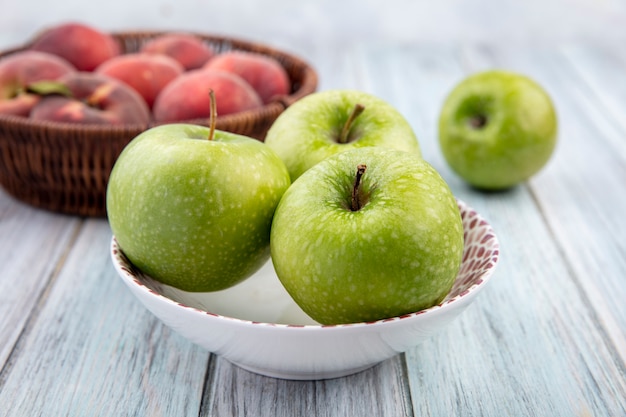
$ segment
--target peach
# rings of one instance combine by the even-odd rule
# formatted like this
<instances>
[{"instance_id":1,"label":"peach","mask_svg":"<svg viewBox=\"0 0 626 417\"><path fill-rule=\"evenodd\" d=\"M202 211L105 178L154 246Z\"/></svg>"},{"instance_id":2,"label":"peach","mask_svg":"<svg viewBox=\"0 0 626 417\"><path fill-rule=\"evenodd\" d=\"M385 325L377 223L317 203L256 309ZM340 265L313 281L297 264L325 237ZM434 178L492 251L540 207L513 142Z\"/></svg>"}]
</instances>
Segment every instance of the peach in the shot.
<instances>
[{"instance_id":1,"label":"peach","mask_svg":"<svg viewBox=\"0 0 626 417\"><path fill-rule=\"evenodd\" d=\"M40 99L39 95L31 90L34 83L42 81L53 81L65 75L77 71L70 63L60 57L42 52L26 50L14 53L5 57L0 60L0 114L7 114L23 116L28 116L31 110Z\"/></svg>"},{"instance_id":2,"label":"peach","mask_svg":"<svg viewBox=\"0 0 626 417\"><path fill-rule=\"evenodd\" d=\"M187 70L197 69L203 66L209 60L213 57L214 53L213 49L198 37L192 34L182 33L170 33L160 35L147 42L140 48L140 52L159 54L163 54L171 57L176 60Z\"/></svg>"},{"instance_id":3,"label":"peach","mask_svg":"<svg viewBox=\"0 0 626 417\"><path fill-rule=\"evenodd\" d=\"M214 91L216 102L216 108L218 115L225 115L261 107L262 101L254 89L241 78L236 75L226 72L207 70L194 70L185 73L166 86L156 99L153 110L154 119L158 122L171 122L210 117L210 90Z\"/></svg>"},{"instance_id":4,"label":"peach","mask_svg":"<svg viewBox=\"0 0 626 417\"><path fill-rule=\"evenodd\" d=\"M63 57L71 63L80 71L92 71L103 62L115 56L119 55L121 51L119 45L112 35L103 32L90 26L81 23L68 22L44 30L33 42L30 49L40 51L51 53Z\"/></svg>"},{"instance_id":5,"label":"peach","mask_svg":"<svg viewBox=\"0 0 626 417\"><path fill-rule=\"evenodd\" d=\"M30 113L31 120L66 122L84 124L110 124L114 125L131 124L147 124L150 120L150 112L144 100L134 89L118 80L104 75L90 72L75 72L62 77L58 81L66 85L71 92L69 97L55 95L43 97Z\"/></svg>"},{"instance_id":6,"label":"peach","mask_svg":"<svg viewBox=\"0 0 626 417\"><path fill-rule=\"evenodd\" d=\"M184 72L184 69L179 62L168 56L164 55L141 53L131 53L114 57L100 65L94 72L109 76L124 82L136 90L145 100L149 108L151 109L157 96L164 87Z\"/></svg>"},{"instance_id":7,"label":"peach","mask_svg":"<svg viewBox=\"0 0 626 417\"><path fill-rule=\"evenodd\" d=\"M219 70L235 73L240 76L250 84L257 92L265 104L269 102L275 97L289 94L291 85L288 74L279 61L269 56L251 52L237 51L229 51L218 55L205 64L204 68L208 69Z\"/></svg>"}]
</instances>

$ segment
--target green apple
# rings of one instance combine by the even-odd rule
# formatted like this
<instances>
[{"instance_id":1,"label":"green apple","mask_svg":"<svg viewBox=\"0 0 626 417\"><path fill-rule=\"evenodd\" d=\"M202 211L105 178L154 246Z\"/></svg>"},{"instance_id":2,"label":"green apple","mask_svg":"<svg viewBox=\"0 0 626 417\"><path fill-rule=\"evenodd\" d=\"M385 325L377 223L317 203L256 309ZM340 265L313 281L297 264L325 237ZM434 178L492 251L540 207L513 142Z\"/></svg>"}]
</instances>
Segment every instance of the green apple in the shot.
<instances>
[{"instance_id":1,"label":"green apple","mask_svg":"<svg viewBox=\"0 0 626 417\"><path fill-rule=\"evenodd\" d=\"M301 99L286 109L273 124L266 135L265 143L275 151L285 162L293 182L304 172L327 157L346 150L362 147L381 146L402 150L421 156L418 141L411 126L398 110L380 98L364 92L352 90L330 90L311 94Z\"/></svg>"},{"instance_id":2,"label":"green apple","mask_svg":"<svg viewBox=\"0 0 626 417\"><path fill-rule=\"evenodd\" d=\"M281 197L290 184L289 174L280 158L267 146L255 139L191 124L168 124L149 129L133 139L120 155L113 168L107 188L107 209L110 226L123 252L137 268L163 283L188 291L213 291L227 288L247 278L269 259L269 242L271 221L276 207Z\"/></svg>"},{"instance_id":3,"label":"green apple","mask_svg":"<svg viewBox=\"0 0 626 417\"><path fill-rule=\"evenodd\" d=\"M393 149L371 147L354 149L332 156L317 164L297 179L282 197L273 219L270 243L272 260L278 277L295 302L313 319L323 324L334 324L370 321L396 316L430 307L440 302L451 289L460 267L464 243L463 229L458 205L448 186L432 166L416 155Z\"/></svg>"},{"instance_id":4,"label":"green apple","mask_svg":"<svg viewBox=\"0 0 626 417\"><path fill-rule=\"evenodd\" d=\"M488 190L506 189L526 180L539 171L549 160L555 147L557 138L557 118L554 106L547 92L535 82L526 76L512 72L499 70L490 70L469 76L454 88L444 102L439 119L439 140L444 157L452 169L462 178L476 188Z\"/></svg>"}]
</instances>

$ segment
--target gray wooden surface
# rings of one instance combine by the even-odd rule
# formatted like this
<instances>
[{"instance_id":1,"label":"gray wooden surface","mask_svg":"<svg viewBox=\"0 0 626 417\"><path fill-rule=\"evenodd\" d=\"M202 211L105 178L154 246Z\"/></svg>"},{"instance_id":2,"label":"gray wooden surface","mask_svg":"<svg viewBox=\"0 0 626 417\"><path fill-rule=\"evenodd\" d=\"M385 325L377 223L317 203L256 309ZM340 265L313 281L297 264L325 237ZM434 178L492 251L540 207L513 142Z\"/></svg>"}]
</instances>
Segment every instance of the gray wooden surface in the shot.
<instances>
[{"instance_id":1,"label":"gray wooden surface","mask_svg":"<svg viewBox=\"0 0 626 417\"><path fill-rule=\"evenodd\" d=\"M116 275L107 255L111 232L105 220L76 218L39 210L14 200L0 189L0 416L370 416L626 416L626 75L626 48L617 48L613 39L512 46L498 42L439 42L384 39L333 44L331 39L316 41L313 34L277 41L311 62L320 74L320 89L357 88L384 97L406 115L418 135L424 155L447 180L456 196L469 203L492 223L501 241L501 262L490 285L461 317L432 340L354 376L323 381L297 382L262 377L240 369L194 345L166 328L136 301ZM496 67L517 70L534 78L548 90L556 104L560 122L559 145L548 167L526 184L506 192L485 194L469 189L446 165L438 147L436 123L440 106L447 92L466 75L477 70ZM3 31L0 41L13 40L30 28L22 23L22 32Z\"/></svg>"}]
</instances>

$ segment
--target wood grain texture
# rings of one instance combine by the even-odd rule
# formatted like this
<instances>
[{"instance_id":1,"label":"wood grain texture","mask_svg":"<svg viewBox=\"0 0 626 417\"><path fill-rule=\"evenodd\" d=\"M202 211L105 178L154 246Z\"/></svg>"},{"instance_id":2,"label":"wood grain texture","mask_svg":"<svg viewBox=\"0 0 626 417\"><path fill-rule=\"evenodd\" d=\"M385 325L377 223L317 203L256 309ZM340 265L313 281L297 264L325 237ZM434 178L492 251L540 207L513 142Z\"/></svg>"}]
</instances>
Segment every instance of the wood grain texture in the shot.
<instances>
[{"instance_id":1,"label":"wood grain texture","mask_svg":"<svg viewBox=\"0 0 626 417\"><path fill-rule=\"evenodd\" d=\"M64 267L27 331L27 336L21 338L12 356L10 365L4 369L0 396L0 416L116 416L126 415L149 416L186 416L198 414L209 354L173 333L159 322L132 296L113 270L108 251L111 235L106 221L90 220L85 224Z\"/></svg>"},{"instance_id":2,"label":"wood grain texture","mask_svg":"<svg viewBox=\"0 0 626 417\"><path fill-rule=\"evenodd\" d=\"M166 328L134 298L114 272L108 255L110 231L106 222L55 215L25 206L0 193L0 416L291 416L295 415L336 416L626 416L626 283L626 253L623 236L626 229L624 186L626 174L626 53L582 45L559 48L502 48L484 45L369 42L336 46L310 41L291 47L316 65L320 75L320 89L355 88L377 94L398 108L415 128L424 156L442 175L456 195L491 221L501 242L501 262L489 286L460 318L424 344L356 375L323 381L291 381L268 378L245 371L201 349ZM493 67L516 69L537 79L555 99L561 127L559 147L551 163L530 182L505 192L484 194L467 187L447 166L437 144L437 117L446 94L470 72Z\"/></svg>"},{"instance_id":3,"label":"wood grain texture","mask_svg":"<svg viewBox=\"0 0 626 417\"><path fill-rule=\"evenodd\" d=\"M469 72L476 69L457 49L403 47L397 50L364 50L366 62L362 65L371 72L369 89L380 95L388 95L415 125L425 157L446 177L456 196L467 202L490 220L500 238L502 258L494 280L469 312L441 335L407 353L407 366L416 415L543 415L560 416L583 415L622 415L626 409L626 385L624 381L624 365L602 327L598 315L578 277L579 272L566 255L568 250L565 244L576 238L572 234L566 242L555 241L551 226L546 224L544 201L548 196L536 197L547 181L558 181L559 172L547 170L531 182L531 187L523 185L507 192L486 194L468 188L443 164L438 147L436 123L441 103L453 86ZM570 161L577 148L559 149L559 158ZM584 208L570 202L568 210L582 215ZM395 78L383 77L395 68L404 68L394 72ZM578 201L572 194L560 203ZM564 115L566 125L572 115Z\"/></svg>"},{"instance_id":4,"label":"wood grain texture","mask_svg":"<svg viewBox=\"0 0 626 417\"><path fill-rule=\"evenodd\" d=\"M412 411L409 391L405 383L404 361L402 356L397 356L369 369L347 377L317 381L292 381L270 378L254 374L241 369L218 357L212 362L211 377L208 383L201 417L216 416L264 416L279 417L302 416L358 416L362 415L381 416L412 416Z\"/></svg>"},{"instance_id":5,"label":"wood grain texture","mask_svg":"<svg viewBox=\"0 0 626 417\"><path fill-rule=\"evenodd\" d=\"M56 268L61 263L65 252L72 241L75 232L81 223L78 219L41 211L25 205L11 198L0 189L0 318L0 370L3 367L39 299L49 283L57 272Z\"/></svg>"},{"instance_id":6,"label":"wood grain texture","mask_svg":"<svg viewBox=\"0 0 626 417\"><path fill-rule=\"evenodd\" d=\"M532 182L532 190L550 227L572 268L573 276L598 315L600 323L609 335L617 352L622 355L622 363L626 362L626 288L623 284L626 273L626 245L622 237L626 229L626 199L622 198L626 179L626 125L621 121L626 114L622 108L625 104L626 66L608 52L594 51L595 59L587 59L582 55L567 61L559 51L536 49L522 56L497 50L489 53L495 64L509 67L532 75L549 90L554 98L560 117L560 142L555 156L548 167L550 175L541 176L541 182ZM598 62L607 64L597 67L590 76L589 62ZM621 68L621 74L614 68Z\"/></svg>"}]
</instances>

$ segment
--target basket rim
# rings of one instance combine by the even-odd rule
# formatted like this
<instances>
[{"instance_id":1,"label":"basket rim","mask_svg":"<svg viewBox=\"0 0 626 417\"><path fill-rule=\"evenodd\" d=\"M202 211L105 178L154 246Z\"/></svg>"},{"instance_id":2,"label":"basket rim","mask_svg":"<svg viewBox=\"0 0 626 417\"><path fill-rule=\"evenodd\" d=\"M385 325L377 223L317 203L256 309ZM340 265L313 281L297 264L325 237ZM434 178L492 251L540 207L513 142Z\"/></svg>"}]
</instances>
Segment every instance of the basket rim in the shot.
<instances>
[{"instance_id":1,"label":"basket rim","mask_svg":"<svg viewBox=\"0 0 626 417\"><path fill-rule=\"evenodd\" d=\"M252 50L288 61L302 72L302 77L296 90L290 94L277 97L270 102L256 108L226 115L218 116L216 123L218 129L223 126L229 126L247 122L251 119L276 116L296 101L308 94L312 93L317 89L318 77L316 70L304 59L292 53L277 49L269 45L241 38L224 35L182 30L131 30L108 32L117 39L151 37L175 33L184 33L196 36L207 42L214 42L230 46L234 49ZM151 121L147 123L115 125L91 124L79 124L68 122L46 121L36 121L24 116L0 114L0 124L22 128L49 129L55 131L63 131L91 133L101 133L106 132L117 133L142 131L156 126L171 123ZM26 50L32 45L45 29L44 29L22 44L0 51L0 59L11 54ZM209 119L201 118L179 120L175 123L185 123L207 125Z\"/></svg>"},{"instance_id":2,"label":"basket rim","mask_svg":"<svg viewBox=\"0 0 626 417\"><path fill-rule=\"evenodd\" d=\"M86 217L106 217L106 208L103 198L109 173L119 153L133 138L152 127L169 123L157 122L153 119L140 124L88 124L52 121L35 121L26 116L0 115L0 156L7 164L0 163L0 186L12 196L33 206L55 212ZM273 122L288 107L304 96L314 93L318 87L318 73L308 62L291 52L280 50L266 44L228 36L206 33L170 30L148 31L130 31L110 32L120 44L122 53L133 53L150 39L162 34L181 32L195 35L209 44L219 53L231 50L253 51L276 58L287 71L291 82L291 92L262 106L251 110L219 116L216 121L216 129L244 135L263 141L265 135ZM8 55L25 50L41 35L37 35L19 45L0 50L0 59ZM171 123L209 124L209 117L200 119L183 120Z\"/></svg>"},{"instance_id":3,"label":"basket rim","mask_svg":"<svg viewBox=\"0 0 626 417\"><path fill-rule=\"evenodd\" d=\"M33 120L27 117L21 116L0 114L0 124L17 128L43 129L55 131L81 132L86 134L107 132L116 133L120 133L142 131L161 125L176 123L183 123L203 125L208 125L209 119L198 118L194 119L187 119L174 122L156 122L152 120L146 124L124 124L120 125L106 124L80 124L69 122L45 121ZM256 109L243 111L236 113L217 117L216 128L220 130L220 126L236 124L252 118L269 116L281 112L288 106L281 101L274 101Z\"/></svg>"}]
</instances>

